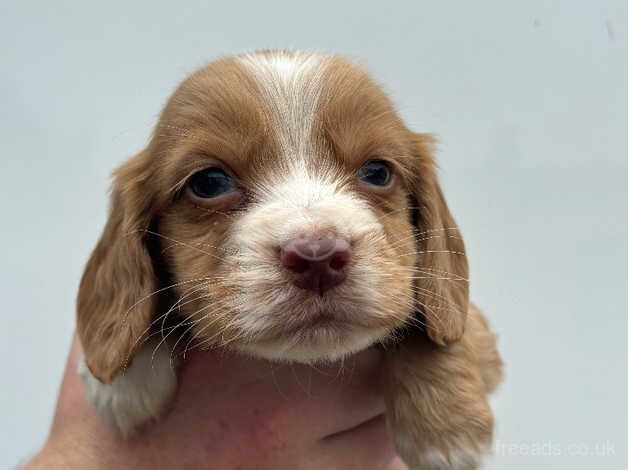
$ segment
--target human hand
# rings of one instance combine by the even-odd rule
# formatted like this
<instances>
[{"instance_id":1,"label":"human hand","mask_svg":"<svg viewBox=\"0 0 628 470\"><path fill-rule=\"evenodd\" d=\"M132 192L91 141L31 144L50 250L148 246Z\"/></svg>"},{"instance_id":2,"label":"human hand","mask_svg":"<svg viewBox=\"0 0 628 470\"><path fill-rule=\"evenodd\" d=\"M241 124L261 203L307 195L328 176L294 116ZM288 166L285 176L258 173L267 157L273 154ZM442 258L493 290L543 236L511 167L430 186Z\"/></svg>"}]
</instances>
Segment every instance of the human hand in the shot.
<instances>
[{"instance_id":1,"label":"human hand","mask_svg":"<svg viewBox=\"0 0 628 470\"><path fill-rule=\"evenodd\" d=\"M132 439L125 441L112 433L100 420L85 399L82 384L75 373L80 352L76 339L71 350L49 439L44 448L25 468L31 470L55 468L80 469L142 469L283 470L405 470L405 466L397 457L385 426L383 397L379 382L380 356L376 350L366 351L348 359L343 363L314 368L295 364L277 364L217 351L194 353L186 359L179 371L179 388L172 407L161 420L148 426Z\"/></svg>"}]
</instances>

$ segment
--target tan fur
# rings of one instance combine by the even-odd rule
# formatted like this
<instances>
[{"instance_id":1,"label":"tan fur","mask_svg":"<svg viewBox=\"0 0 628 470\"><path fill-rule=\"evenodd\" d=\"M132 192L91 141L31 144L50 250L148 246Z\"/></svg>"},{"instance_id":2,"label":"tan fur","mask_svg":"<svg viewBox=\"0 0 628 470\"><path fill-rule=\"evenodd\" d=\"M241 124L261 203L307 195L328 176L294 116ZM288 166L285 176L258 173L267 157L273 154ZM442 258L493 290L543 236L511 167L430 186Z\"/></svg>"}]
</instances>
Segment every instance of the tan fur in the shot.
<instances>
[{"instance_id":1,"label":"tan fur","mask_svg":"<svg viewBox=\"0 0 628 470\"><path fill-rule=\"evenodd\" d=\"M465 333L460 341L444 348L417 336L411 336L387 350L385 373L386 394L389 425L400 454L412 469L426 467L424 455L439 453L443 460L440 465L433 464L426 468L475 468L478 463L474 457L480 457L489 450L493 428L493 418L487 399L501 379L502 365L496 346L496 341L480 311L472 305L469 312ZM460 454L468 456L465 462L455 463Z\"/></svg>"},{"instance_id":2,"label":"tan fur","mask_svg":"<svg viewBox=\"0 0 628 470\"><path fill-rule=\"evenodd\" d=\"M469 303L468 272L463 240L438 184L434 159L434 138L412 132L402 123L389 99L363 70L343 59L313 54L268 51L243 57L222 59L196 72L181 84L165 106L148 147L115 172L110 219L86 267L78 297L78 331L91 375L108 384L129 365L148 337L161 331L181 351L191 347L227 347L264 357L304 361L333 359L378 342L383 345L386 356L385 379L390 427L400 452L412 468L472 468L489 445L494 421L486 398L501 378L501 362L495 346L495 339L481 313ZM290 234L294 224L314 230L326 229L341 232L352 240L352 257L345 282L323 297L294 288L276 260L279 241ZM191 194L185 183L197 171L219 165L237 181L237 190L224 197L200 201ZM387 188L370 187L357 179L357 171L368 159L384 159L394 168L393 184ZM345 326L312 332L302 326L321 311L332 311Z\"/></svg>"},{"instance_id":3,"label":"tan fur","mask_svg":"<svg viewBox=\"0 0 628 470\"><path fill-rule=\"evenodd\" d=\"M130 360L154 314L156 306L155 299L148 296L157 289L157 282L150 257L144 242L152 208L152 201L147 186L148 172L144 164L148 152L143 152L118 169L112 193L111 215L101 237L85 269L77 301L77 330L82 343L87 366L98 379L105 383L110 383L119 370ZM136 302L144 298L144 302L135 306Z\"/></svg>"}]
</instances>

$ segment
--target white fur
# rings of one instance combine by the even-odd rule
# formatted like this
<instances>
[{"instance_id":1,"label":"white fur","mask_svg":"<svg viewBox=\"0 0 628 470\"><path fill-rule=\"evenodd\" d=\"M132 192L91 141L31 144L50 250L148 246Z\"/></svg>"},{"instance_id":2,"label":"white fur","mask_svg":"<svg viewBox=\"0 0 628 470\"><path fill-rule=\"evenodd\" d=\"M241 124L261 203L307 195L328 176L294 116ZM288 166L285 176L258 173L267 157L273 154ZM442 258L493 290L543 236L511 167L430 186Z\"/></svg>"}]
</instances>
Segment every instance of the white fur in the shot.
<instances>
[{"instance_id":1,"label":"white fur","mask_svg":"<svg viewBox=\"0 0 628 470\"><path fill-rule=\"evenodd\" d=\"M323 78L329 58L314 53L294 52L275 52L271 54L258 53L246 54L238 59L247 68L256 80L271 112L274 127L286 161L298 164L303 159L312 154L311 141L311 131L323 82Z\"/></svg>"},{"instance_id":2,"label":"white fur","mask_svg":"<svg viewBox=\"0 0 628 470\"><path fill-rule=\"evenodd\" d=\"M483 457L490 453L490 444L488 443L473 448L465 444L465 440L461 439L460 440L450 439L447 446L449 450L446 452L439 448L433 448L425 450L420 453L416 447L415 443L415 439L409 431L398 426L394 428L388 427L399 454L408 466L409 470L469 470L479 468ZM410 422L406 421L405 426L412 426Z\"/></svg>"},{"instance_id":3,"label":"white fur","mask_svg":"<svg viewBox=\"0 0 628 470\"><path fill-rule=\"evenodd\" d=\"M488 448L485 452L472 449L468 449L460 447L446 454L437 449L430 449L418 455L414 443L411 439L407 439L403 434L395 433L394 439L400 456L406 461L410 470L468 470L478 468L484 455L488 454Z\"/></svg>"},{"instance_id":4,"label":"white fur","mask_svg":"<svg viewBox=\"0 0 628 470\"><path fill-rule=\"evenodd\" d=\"M474 469L478 467L480 463L483 454L476 451L461 449L451 453L447 456L438 450L431 450L424 453L420 458L420 464L416 469L429 470L463 470Z\"/></svg>"},{"instance_id":5,"label":"white fur","mask_svg":"<svg viewBox=\"0 0 628 470\"><path fill-rule=\"evenodd\" d=\"M81 359L79 365L78 372L85 385L87 399L96 409L101 418L111 427L125 437L132 435L140 426L149 421L158 417L171 400L175 393L177 384L176 373L170 361L170 352L165 342L155 350L158 343L154 341L143 345L136 355L130 367L118 374L110 384L104 384L94 377Z\"/></svg>"}]
</instances>

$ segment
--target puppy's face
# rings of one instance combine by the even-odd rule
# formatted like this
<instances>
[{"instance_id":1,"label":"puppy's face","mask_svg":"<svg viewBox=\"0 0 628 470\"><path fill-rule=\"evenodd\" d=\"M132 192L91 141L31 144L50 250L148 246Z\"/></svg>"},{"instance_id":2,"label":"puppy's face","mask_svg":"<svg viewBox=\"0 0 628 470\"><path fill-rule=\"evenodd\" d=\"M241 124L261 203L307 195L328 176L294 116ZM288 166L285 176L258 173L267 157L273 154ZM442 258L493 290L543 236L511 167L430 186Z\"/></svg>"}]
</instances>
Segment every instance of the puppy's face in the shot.
<instances>
[{"instance_id":1,"label":"puppy's face","mask_svg":"<svg viewBox=\"0 0 628 470\"><path fill-rule=\"evenodd\" d=\"M86 270L79 295L79 331L91 371L104 382L111 379L150 331L176 313L181 322L168 322L176 336L208 346L224 345L263 357L307 362L340 357L384 339L400 327L426 325L429 336L441 344L460 336L466 310L466 265L461 238L443 200L434 175L430 137L411 133L401 122L388 99L363 71L341 59L311 54L265 52L217 61L186 80L167 103L148 148L118 170L111 218ZM155 291L176 291L176 306L162 311Z\"/></svg>"}]
</instances>

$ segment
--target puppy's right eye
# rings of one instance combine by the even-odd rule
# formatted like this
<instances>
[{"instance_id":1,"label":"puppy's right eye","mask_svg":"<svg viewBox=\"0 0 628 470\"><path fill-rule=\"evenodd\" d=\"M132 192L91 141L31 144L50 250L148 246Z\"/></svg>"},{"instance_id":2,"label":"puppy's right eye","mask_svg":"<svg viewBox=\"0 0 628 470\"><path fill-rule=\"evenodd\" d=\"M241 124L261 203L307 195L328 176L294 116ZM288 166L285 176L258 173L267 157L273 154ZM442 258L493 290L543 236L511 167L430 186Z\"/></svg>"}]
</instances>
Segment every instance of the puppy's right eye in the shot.
<instances>
[{"instance_id":1,"label":"puppy's right eye","mask_svg":"<svg viewBox=\"0 0 628 470\"><path fill-rule=\"evenodd\" d=\"M209 168L193 174L188 181L188 186L194 195L200 198L207 199L216 197L231 192L236 188L232 177L223 170L219 168Z\"/></svg>"}]
</instances>

